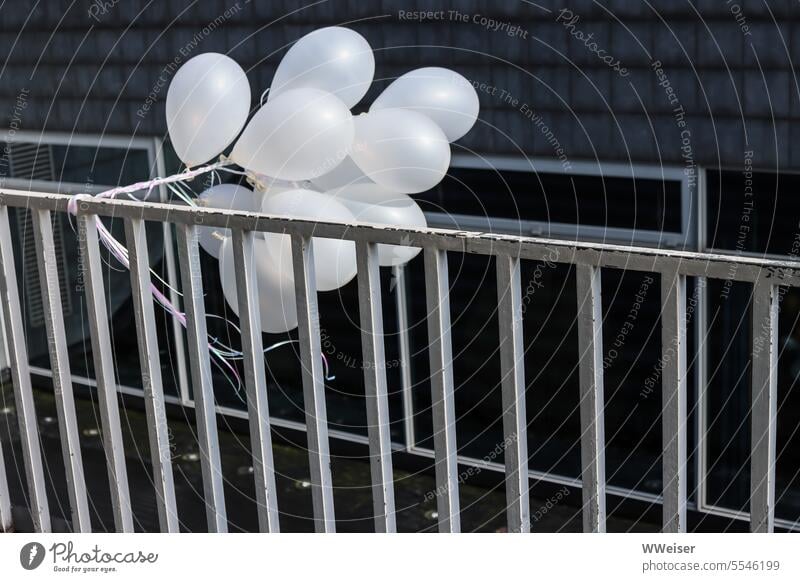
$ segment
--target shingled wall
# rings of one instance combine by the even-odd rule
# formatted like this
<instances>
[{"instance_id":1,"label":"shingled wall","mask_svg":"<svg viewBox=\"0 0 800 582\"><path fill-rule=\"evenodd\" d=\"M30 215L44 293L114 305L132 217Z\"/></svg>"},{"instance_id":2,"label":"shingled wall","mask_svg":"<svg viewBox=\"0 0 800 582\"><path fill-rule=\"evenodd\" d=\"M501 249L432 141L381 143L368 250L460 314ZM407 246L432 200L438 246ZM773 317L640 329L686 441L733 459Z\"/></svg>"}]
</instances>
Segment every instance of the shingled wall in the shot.
<instances>
[{"instance_id":1,"label":"shingled wall","mask_svg":"<svg viewBox=\"0 0 800 582\"><path fill-rule=\"evenodd\" d=\"M745 149L754 150L754 167L800 170L800 85L792 65L800 56L800 4L786 0L611 0L597 3L587 0L526 2L517 0L440 2L416 0L353 1L329 0L304 9L306 2L226 0L136 2L128 0L85 1L7 2L0 10L0 109L6 126L14 121L21 129L89 133L164 135L165 86L175 69L176 58L208 51L227 52L248 70L256 103L260 92L268 87L275 67L290 44L311 29L341 23L362 32L376 50L376 83L364 102L368 104L391 79L414 67L436 65L454 68L477 84L483 84L481 122L460 144L481 153L555 157L560 146L569 158L684 164L687 156L704 165L741 167ZM421 22L408 14L420 11L445 11L439 20ZM618 64L615 68L601 61L598 50ZM676 97L670 102L664 78Z\"/></svg>"}]
</instances>

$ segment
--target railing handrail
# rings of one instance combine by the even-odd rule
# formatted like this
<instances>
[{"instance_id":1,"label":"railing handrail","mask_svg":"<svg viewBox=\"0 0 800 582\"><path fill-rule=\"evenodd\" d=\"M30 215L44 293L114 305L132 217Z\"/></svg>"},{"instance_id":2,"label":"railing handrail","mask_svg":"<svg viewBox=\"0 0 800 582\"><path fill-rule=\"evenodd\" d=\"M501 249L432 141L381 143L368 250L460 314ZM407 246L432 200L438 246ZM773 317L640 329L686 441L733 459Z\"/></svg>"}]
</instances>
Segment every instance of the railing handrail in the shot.
<instances>
[{"instance_id":1,"label":"railing handrail","mask_svg":"<svg viewBox=\"0 0 800 582\"><path fill-rule=\"evenodd\" d=\"M754 282L765 279L776 279L775 284L800 286L800 260L785 260L747 256L731 253L691 251L516 235L436 228L402 228L364 222L346 223L316 221L259 213L143 201L95 198L87 195L81 198L78 212L112 218L126 218L160 222L288 234L419 247L435 247L443 250L486 255L509 255L524 259L535 260L662 273L676 270L687 276L699 276L745 282ZM55 193L32 192L0 188L0 205L66 212L69 201L75 196Z\"/></svg>"}]
</instances>

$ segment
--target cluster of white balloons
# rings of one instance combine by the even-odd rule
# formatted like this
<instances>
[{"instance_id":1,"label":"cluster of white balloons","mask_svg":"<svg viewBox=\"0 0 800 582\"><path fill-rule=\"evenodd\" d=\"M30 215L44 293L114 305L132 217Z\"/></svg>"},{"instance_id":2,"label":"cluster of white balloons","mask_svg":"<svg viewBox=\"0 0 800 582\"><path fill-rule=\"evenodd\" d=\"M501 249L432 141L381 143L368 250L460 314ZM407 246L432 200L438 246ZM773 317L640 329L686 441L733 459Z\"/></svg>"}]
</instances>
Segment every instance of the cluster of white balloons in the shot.
<instances>
[{"instance_id":1,"label":"cluster of white balloons","mask_svg":"<svg viewBox=\"0 0 800 582\"><path fill-rule=\"evenodd\" d=\"M229 158L248 172L257 190L230 184L216 185L199 196L199 205L330 222L364 222L404 227L425 227L425 216L410 195L431 189L444 178L451 160L450 143L465 135L478 119L479 99L471 83L453 70L431 67L414 70L393 81L364 114L354 117L349 110L363 98L373 81L375 62L371 47L361 35L347 28L331 27L313 31L295 43L280 62L266 100L247 124L251 101L250 85L242 68L227 56L210 52L193 58L180 68L168 89L166 108L168 129L175 152L189 168L218 156L238 137ZM268 234L257 240L258 272L262 332L285 332L297 326L290 241L285 234ZM351 241L313 238L317 288L321 291L336 290L356 276L355 246ZM219 261L223 290L230 307L238 314L230 231L203 227L199 244ZM419 248L379 245L380 266L402 265L418 254Z\"/></svg>"}]
</instances>

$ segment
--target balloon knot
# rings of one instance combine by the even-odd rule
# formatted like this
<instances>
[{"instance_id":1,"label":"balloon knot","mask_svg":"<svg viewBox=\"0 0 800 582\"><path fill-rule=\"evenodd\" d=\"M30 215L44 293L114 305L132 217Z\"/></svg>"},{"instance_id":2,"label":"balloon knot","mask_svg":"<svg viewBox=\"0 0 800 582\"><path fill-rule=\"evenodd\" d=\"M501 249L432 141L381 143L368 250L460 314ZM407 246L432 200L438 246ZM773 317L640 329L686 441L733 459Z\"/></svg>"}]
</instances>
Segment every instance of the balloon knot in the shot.
<instances>
[{"instance_id":1,"label":"balloon knot","mask_svg":"<svg viewBox=\"0 0 800 582\"><path fill-rule=\"evenodd\" d=\"M76 217L78 208L77 209L78 200L81 199L91 198L92 196L88 194L83 193L79 193L71 197L68 202L67 207L67 212Z\"/></svg>"}]
</instances>

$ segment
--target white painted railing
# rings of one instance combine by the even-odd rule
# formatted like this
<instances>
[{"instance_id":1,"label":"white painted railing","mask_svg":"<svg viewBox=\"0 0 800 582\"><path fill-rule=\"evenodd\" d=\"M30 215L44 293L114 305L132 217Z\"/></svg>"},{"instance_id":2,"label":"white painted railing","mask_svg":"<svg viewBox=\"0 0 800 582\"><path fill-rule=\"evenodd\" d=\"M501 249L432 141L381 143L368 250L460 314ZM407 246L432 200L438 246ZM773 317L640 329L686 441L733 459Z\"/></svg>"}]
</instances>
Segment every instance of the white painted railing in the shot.
<instances>
[{"instance_id":1,"label":"white painted railing","mask_svg":"<svg viewBox=\"0 0 800 582\"><path fill-rule=\"evenodd\" d=\"M774 528L776 436L778 285L800 286L800 263L709 254L432 229L412 230L361 224L318 223L256 214L127 201L81 198L77 204L77 222L104 441L116 529L130 532L133 526L96 226L97 216L124 219L151 452L161 530L177 531L178 523L150 283L145 221L167 222L176 225L202 473L209 531L225 531L227 527L197 240L198 225L232 229L240 312L250 432L260 529L278 531L278 516L265 376L260 329L254 262L254 233L277 232L291 235L314 517L317 531L334 531L335 525L317 303L311 237L351 239L357 247L358 283L375 524L376 531L396 530L377 244L400 244L424 248L439 531L460 531L447 251L496 256L503 399L507 511L508 531L530 531L529 487L522 330L520 260L544 260L575 265L578 296L581 444L584 530L606 530L601 295L601 268L614 268L661 274L663 397L663 530L669 532L686 532L687 491L686 408L686 277L695 276L753 283L751 529L760 533ZM66 212L71 196L0 189L0 287L31 509L36 530L49 531L50 520L8 217L9 206L32 211L46 324L73 529L87 532L90 526L52 237L51 213ZM11 510L4 462L0 459L0 526L11 529Z\"/></svg>"}]
</instances>

